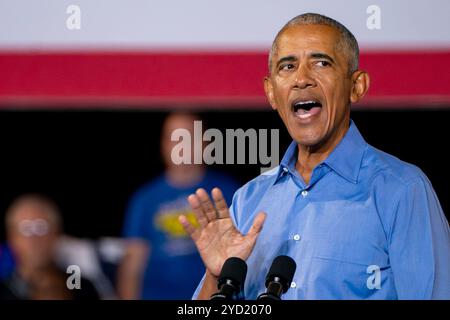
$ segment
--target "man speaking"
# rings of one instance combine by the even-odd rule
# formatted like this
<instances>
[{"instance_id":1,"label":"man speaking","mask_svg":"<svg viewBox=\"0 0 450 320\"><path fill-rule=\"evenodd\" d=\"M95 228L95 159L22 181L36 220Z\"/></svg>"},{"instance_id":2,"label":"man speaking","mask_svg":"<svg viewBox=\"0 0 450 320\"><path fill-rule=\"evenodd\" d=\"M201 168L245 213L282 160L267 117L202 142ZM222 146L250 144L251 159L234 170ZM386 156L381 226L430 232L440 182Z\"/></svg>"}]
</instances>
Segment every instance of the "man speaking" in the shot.
<instances>
[{"instance_id":1,"label":"man speaking","mask_svg":"<svg viewBox=\"0 0 450 320\"><path fill-rule=\"evenodd\" d=\"M337 21L318 14L307 13L293 18L280 31L273 42L269 60L269 74L264 80L265 91L272 108L277 110L293 140L278 167L257 177L238 190L229 210L219 189L212 189L212 202L205 190L200 189L188 198L200 226L195 229L183 215L179 219L194 241L206 267L206 273L193 298L208 299L217 289L217 280L225 260L230 257L238 257L247 261L248 272L243 291L243 299L254 299L265 290L265 277L273 259L281 254L292 257L298 266L290 288L283 299L450 299L450 235L449 226L430 182L421 170L367 144L350 118L350 105L361 100L369 88L369 74L359 69L359 51L357 41L350 31Z\"/></svg>"}]
</instances>

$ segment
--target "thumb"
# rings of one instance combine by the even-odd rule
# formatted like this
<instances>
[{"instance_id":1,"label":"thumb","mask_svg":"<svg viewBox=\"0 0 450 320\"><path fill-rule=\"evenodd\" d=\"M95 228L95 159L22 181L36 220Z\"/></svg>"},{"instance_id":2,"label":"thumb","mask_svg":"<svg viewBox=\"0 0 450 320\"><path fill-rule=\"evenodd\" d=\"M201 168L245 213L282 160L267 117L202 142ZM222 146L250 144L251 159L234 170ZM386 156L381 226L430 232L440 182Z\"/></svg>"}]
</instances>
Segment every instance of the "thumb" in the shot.
<instances>
[{"instance_id":1,"label":"thumb","mask_svg":"<svg viewBox=\"0 0 450 320\"><path fill-rule=\"evenodd\" d=\"M254 236L256 236L261 231L266 218L266 213L262 212L260 212L255 218L251 227L249 230L247 235Z\"/></svg>"}]
</instances>

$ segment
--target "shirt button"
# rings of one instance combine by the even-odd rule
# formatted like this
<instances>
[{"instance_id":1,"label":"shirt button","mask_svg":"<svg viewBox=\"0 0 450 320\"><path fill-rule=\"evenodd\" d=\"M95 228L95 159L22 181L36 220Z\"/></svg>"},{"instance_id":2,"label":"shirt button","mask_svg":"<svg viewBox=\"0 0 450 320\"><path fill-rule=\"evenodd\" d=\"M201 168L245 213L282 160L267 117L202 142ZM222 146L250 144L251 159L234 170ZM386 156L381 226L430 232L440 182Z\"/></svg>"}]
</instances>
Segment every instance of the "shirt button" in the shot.
<instances>
[{"instance_id":1,"label":"shirt button","mask_svg":"<svg viewBox=\"0 0 450 320\"><path fill-rule=\"evenodd\" d=\"M284 167L283 170L286 174L288 172L288 168Z\"/></svg>"},{"instance_id":2,"label":"shirt button","mask_svg":"<svg viewBox=\"0 0 450 320\"><path fill-rule=\"evenodd\" d=\"M300 236L299 234L295 234L293 238L295 241L299 241L301 237Z\"/></svg>"},{"instance_id":3,"label":"shirt button","mask_svg":"<svg viewBox=\"0 0 450 320\"><path fill-rule=\"evenodd\" d=\"M293 282L291 282L291 288L296 288L296 284L293 280Z\"/></svg>"},{"instance_id":4,"label":"shirt button","mask_svg":"<svg viewBox=\"0 0 450 320\"><path fill-rule=\"evenodd\" d=\"M301 194L304 198L305 197L308 195L308 191L304 190L301 192Z\"/></svg>"}]
</instances>

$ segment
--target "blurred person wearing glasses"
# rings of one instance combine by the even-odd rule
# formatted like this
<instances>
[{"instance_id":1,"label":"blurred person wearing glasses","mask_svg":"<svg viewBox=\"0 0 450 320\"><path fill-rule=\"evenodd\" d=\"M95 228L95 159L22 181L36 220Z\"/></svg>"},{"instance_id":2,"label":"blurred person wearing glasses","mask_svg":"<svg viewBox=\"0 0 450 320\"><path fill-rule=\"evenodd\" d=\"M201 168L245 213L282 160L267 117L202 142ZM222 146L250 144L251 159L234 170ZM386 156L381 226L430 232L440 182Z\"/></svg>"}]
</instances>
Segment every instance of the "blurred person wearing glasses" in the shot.
<instances>
[{"instance_id":1,"label":"blurred person wearing glasses","mask_svg":"<svg viewBox=\"0 0 450 320\"><path fill-rule=\"evenodd\" d=\"M55 252L62 234L62 223L60 214L56 206L51 200L39 195L25 195L16 199L7 210L5 220L7 241L13 255L16 266L14 272L0 284L0 299L16 300L45 300L98 299L99 295L93 285L87 279L80 278L80 289L69 289L67 283L69 275L55 263Z\"/></svg>"}]
</instances>

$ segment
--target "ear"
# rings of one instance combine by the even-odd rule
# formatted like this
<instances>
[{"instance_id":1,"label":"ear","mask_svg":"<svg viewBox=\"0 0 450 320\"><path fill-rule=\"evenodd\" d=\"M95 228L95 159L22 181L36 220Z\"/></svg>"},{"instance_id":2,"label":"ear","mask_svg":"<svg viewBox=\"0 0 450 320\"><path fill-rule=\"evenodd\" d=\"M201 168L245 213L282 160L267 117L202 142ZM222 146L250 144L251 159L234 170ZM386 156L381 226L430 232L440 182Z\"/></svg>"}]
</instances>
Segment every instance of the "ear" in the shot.
<instances>
[{"instance_id":1,"label":"ear","mask_svg":"<svg viewBox=\"0 0 450 320\"><path fill-rule=\"evenodd\" d=\"M351 103L355 103L361 100L364 96L368 90L370 85L370 78L367 72L360 70L356 70L352 75L352 89L350 98L351 102Z\"/></svg>"},{"instance_id":2,"label":"ear","mask_svg":"<svg viewBox=\"0 0 450 320\"><path fill-rule=\"evenodd\" d=\"M264 76L264 89L268 100L273 109L276 110L277 108L274 97L272 81L271 82L270 76L266 76L265 78Z\"/></svg>"}]
</instances>

